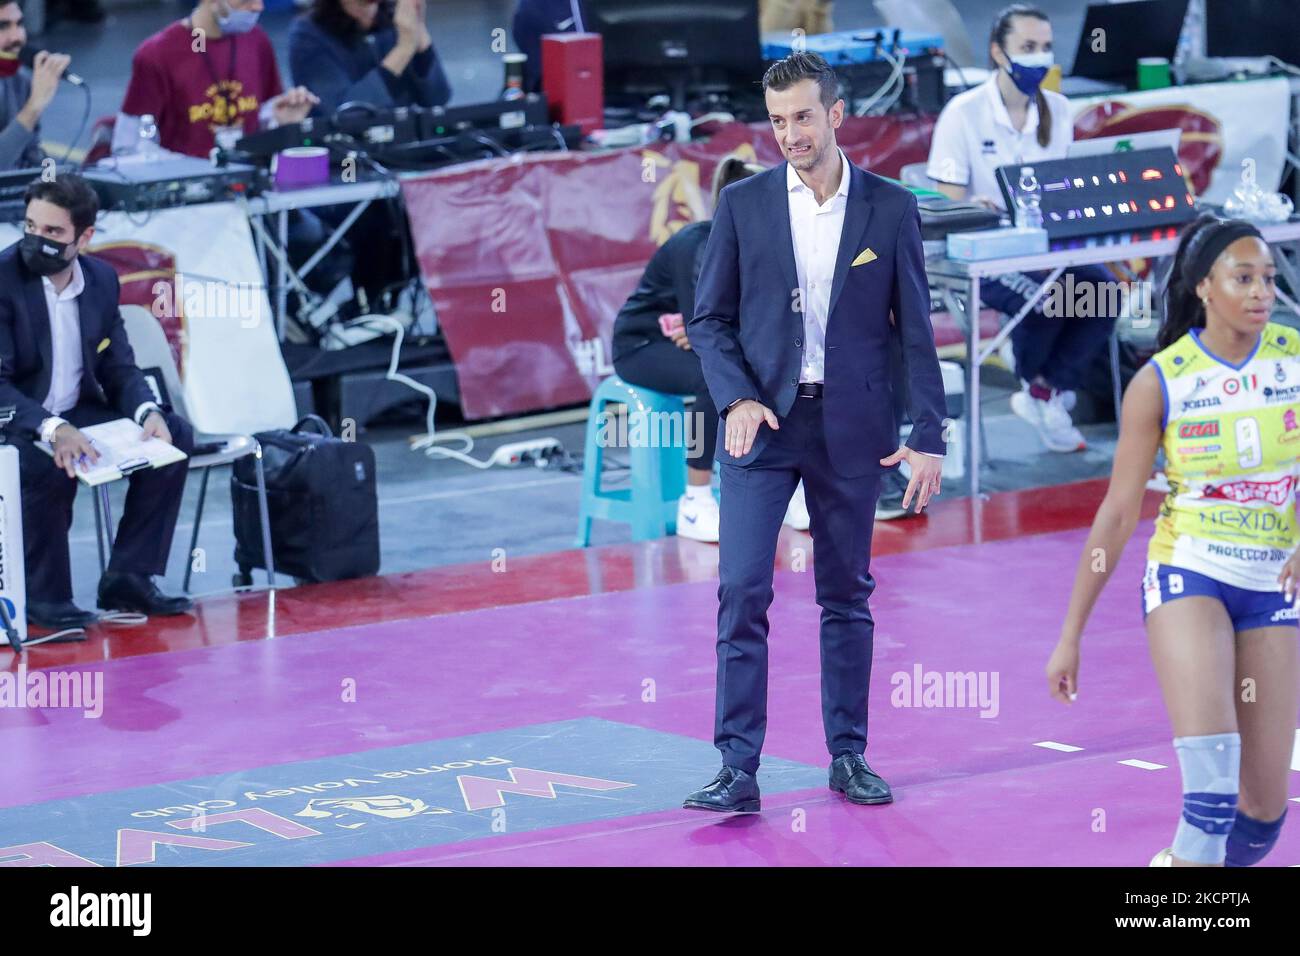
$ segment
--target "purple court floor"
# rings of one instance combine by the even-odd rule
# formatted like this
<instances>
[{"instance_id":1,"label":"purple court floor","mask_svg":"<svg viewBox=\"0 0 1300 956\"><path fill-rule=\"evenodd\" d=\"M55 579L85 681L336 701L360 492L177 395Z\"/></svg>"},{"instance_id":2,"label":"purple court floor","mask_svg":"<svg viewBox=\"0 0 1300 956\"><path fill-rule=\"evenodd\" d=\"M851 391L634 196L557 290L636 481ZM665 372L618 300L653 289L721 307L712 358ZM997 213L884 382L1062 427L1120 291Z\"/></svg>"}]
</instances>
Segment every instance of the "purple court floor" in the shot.
<instances>
[{"instance_id":1,"label":"purple court floor","mask_svg":"<svg viewBox=\"0 0 1300 956\"><path fill-rule=\"evenodd\" d=\"M778 571L771 618L769 715L761 815L726 817L680 809L681 796L711 779L719 764L712 742L716 583L677 583L64 667L63 673L102 674L103 716L91 719L75 708L0 709L0 747L6 755L0 803L0 864L170 865L1143 865L1171 840L1180 802L1180 780L1141 625L1138 595L1143 546L1135 537L1097 610L1084 643L1079 701L1068 709L1049 699L1043 674L1085 534L1082 530L876 557L876 635L868 759L896 790L890 807L856 807L828 791L819 701L817 621L811 572ZM1286 827L1269 865L1300 865L1300 828ZM948 693L923 693L935 673Z\"/></svg>"}]
</instances>

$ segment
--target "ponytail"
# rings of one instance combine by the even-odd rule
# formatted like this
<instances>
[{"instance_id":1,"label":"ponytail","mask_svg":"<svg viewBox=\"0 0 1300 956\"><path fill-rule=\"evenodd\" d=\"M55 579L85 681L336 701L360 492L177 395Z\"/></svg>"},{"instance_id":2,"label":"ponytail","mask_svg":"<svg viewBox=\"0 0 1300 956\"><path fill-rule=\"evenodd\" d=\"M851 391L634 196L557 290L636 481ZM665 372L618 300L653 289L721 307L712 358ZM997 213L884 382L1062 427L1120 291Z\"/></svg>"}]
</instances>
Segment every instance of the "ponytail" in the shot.
<instances>
[{"instance_id":1,"label":"ponytail","mask_svg":"<svg viewBox=\"0 0 1300 956\"><path fill-rule=\"evenodd\" d=\"M1047 147L1050 143L1052 119L1047 99L1041 87L1036 92L1036 102L1038 114L1037 140L1039 147Z\"/></svg>"}]
</instances>

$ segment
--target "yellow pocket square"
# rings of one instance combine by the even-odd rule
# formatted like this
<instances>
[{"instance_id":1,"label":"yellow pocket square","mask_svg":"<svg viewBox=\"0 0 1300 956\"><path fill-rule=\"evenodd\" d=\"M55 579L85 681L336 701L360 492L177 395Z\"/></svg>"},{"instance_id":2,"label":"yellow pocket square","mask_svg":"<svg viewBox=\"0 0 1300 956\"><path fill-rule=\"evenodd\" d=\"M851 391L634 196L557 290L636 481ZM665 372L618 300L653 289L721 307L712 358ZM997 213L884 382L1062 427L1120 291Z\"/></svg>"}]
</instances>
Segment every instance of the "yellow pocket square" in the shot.
<instances>
[{"instance_id":1,"label":"yellow pocket square","mask_svg":"<svg viewBox=\"0 0 1300 956\"><path fill-rule=\"evenodd\" d=\"M106 338L101 341L97 347L96 354L102 353L104 351L109 347L111 343L109 338Z\"/></svg>"},{"instance_id":2,"label":"yellow pocket square","mask_svg":"<svg viewBox=\"0 0 1300 956\"><path fill-rule=\"evenodd\" d=\"M877 255L868 247L861 252L851 264L854 267L868 263L877 259Z\"/></svg>"}]
</instances>

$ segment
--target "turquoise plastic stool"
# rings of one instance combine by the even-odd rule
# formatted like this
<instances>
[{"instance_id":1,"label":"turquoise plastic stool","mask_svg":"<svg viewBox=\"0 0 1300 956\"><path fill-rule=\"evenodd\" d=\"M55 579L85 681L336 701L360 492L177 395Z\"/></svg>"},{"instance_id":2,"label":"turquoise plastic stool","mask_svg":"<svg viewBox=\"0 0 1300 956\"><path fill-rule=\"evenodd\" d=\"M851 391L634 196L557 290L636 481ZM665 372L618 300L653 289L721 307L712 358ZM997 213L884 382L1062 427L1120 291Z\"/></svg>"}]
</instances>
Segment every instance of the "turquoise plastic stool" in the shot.
<instances>
[{"instance_id":1,"label":"turquoise plastic stool","mask_svg":"<svg viewBox=\"0 0 1300 956\"><path fill-rule=\"evenodd\" d=\"M685 407L681 398L630 384L613 375L602 382L591 399L586 437L577 547L589 546L592 518L630 523L635 541L649 540L675 533L678 502L686 487ZM601 426L606 404L627 405L627 449L630 458L631 488L602 491L601 482L605 444L623 448L612 416L603 430ZM664 435L684 438L679 444L656 447ZM667 426L660 427L665 420L650 416L657 413L670 415ZM634 441L639 432L651 440ZM602 443L602 430L607 435Z\"/></svg>"}]
</instances>

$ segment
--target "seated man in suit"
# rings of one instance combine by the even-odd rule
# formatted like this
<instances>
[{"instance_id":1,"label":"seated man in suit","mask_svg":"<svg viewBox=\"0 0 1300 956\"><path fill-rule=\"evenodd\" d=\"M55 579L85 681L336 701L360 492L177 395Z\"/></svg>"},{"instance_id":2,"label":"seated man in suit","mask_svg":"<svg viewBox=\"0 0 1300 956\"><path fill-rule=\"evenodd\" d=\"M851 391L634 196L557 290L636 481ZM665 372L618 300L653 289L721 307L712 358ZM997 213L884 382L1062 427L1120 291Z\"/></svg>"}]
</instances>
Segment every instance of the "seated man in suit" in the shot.
<instances>
[{"instance_id":1,"label":"seated man in suit","mask_svg":"<svg viewBox=\"0 0 1300 956\"><path fill-rule=\"evenodd\" d=\"M124 417L141 424L145 432L190 453L194 435L187 421L157 405L129 345L119 307L119 280L110 265L83 254L94 233L98 202L94 192L81 178L69 175L32 184L26 195L26 234L19 243L0 253L0 405L17 409L5 437L19 451L29 623L53 630L86 626L97 618L73 605L68 542L78 467L99 456L79 428ZM193 606L187 598L163 596L151 578L164 572L187 475L186 462L132 474L110 561L98 588L98 607L156 615L179 614ZM39 439L53 444L53 459L34 445Z\"/></svg>"}]
</instances>

